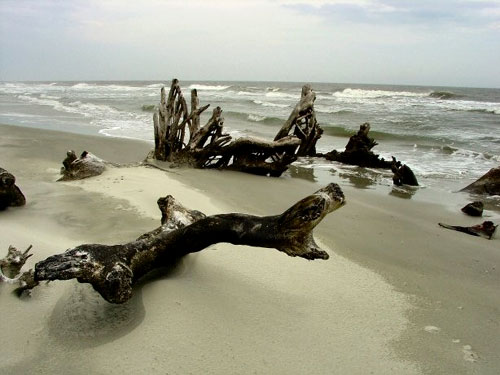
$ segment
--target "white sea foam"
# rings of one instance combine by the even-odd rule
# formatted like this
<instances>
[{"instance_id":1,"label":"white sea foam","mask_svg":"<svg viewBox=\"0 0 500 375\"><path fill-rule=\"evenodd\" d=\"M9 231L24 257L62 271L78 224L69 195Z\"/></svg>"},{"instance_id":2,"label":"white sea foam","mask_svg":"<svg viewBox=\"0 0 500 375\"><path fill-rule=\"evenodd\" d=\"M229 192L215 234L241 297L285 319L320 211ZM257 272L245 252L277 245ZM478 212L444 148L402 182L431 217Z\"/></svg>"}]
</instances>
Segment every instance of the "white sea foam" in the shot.
<instances>
[{"instance_id":1,"label":"white sea foam","mask_svg":"<svg viewBox=\"0 0 500 375\"><path fill-rule=\"evenodd\" d=\"M231 86L219 85L213 85L195 84L191 84L189 87L189 89L195 89L205 91L220 91L228 89Z\"/></svg>"},{"instance_id":2,"label":"white sea foam","mask_svg":"<svg viewBox=\"0 0 500 375\"><path fill-rule=\"evenodd\" d=\"M269 98L290 99L300 99L300 95L296 94L292 94L280 92L269 92L264 95Z\"/></svg>"},{"instance_id":3,"label":"white sea foam","mask_svg":"<svg viewBox=\"0 0 500 375\"><path fill-rule=\"evenodd\" d=\"M265 116L261 116L254 114L249 114L248 116L248 120L250 121L257 122L261 122L265 120L266 118Z\"/></svg>"},{"instance_id":4,"label":"white sea foam","mask_svg":"<svg viewBox=\"0 0 500 375\"><path fill-rule=\"evenodd\" d=\"M287 104L283 104L268 102L257 100L252 101L256 104L261 105L265 107L274 107L285 108L290 106Z\"/></svg>"},{"instance_id":5,"label":"white sea foam","mask_svg":"<svg viewBox=\"0 0 500 375\"><path fill-rule=\"evenodd\" d=\"M347 88L342 91L335 92L331 95L338 98L347 98L362 99L371 98L394 97L428 97L429 93L422 93L403 91L374 90L358 89Z\"/></svg>"}]
</instances>

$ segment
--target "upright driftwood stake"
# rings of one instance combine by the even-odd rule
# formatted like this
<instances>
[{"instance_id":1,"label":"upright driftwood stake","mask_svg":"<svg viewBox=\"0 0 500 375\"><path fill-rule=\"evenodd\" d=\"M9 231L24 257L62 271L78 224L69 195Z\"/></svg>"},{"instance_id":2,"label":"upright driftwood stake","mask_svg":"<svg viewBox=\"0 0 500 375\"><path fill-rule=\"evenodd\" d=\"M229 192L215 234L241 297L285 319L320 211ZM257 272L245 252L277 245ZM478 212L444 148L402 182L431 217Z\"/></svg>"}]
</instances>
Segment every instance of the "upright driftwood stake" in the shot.
<instances>
[{"instance_id":1,"label":"upright driftwood stake","mask_svg":"<svg viewBox=\"0 0 500 375\"><path fill-rule=\"evenodd\" d=\"M297 156L312 156L316 155L316 144L323 132L316 119L314 108L314 103L316 96L310 85L304 85L302 89L300 101L297 104L292 111L289 117L275 137L274 140L276 141L289 135L293 129L293 135L297 136L301 141L300 147L295 154Z\"/></svg>"},{"instance_id":2,"label":"upright driftwood stake","mask_svg":"<svg viewBox=\"0 0 500 375\"><path fill-rule=\"evenodd\" d=\"M38 262L35 266L34 281L51 280L66 280L75 278L81 283L90 283L103 298L112 303L123 303L131 297L133 284L143 275L156 268L166 266L174 260L187 254L200 251L213 244L220 242L227 242L232 244L274 248L290 256L308 259L328 259L328 254L319 248L313 237L313 229L329 213L345 204L344 194L338 185L331 184L298 202L280 215L261 217L234 213L210 216L205 216L202 212L186 209L171 196L157 200L162 214L161 227L143 235L135 241L120 245L85 244Z\"/></svg>"}]
</instances>

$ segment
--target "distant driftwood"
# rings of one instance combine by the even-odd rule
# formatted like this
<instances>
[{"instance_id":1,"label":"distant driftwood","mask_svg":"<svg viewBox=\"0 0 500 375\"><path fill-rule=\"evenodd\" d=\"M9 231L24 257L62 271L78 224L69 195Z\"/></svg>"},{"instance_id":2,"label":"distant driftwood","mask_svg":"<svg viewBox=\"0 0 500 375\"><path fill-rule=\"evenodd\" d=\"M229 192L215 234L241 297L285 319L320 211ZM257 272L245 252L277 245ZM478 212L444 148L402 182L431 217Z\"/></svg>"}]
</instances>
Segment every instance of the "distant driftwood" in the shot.
<instances>
[{"instance_id":1,"label":"distant driftwood","mask_svg":"<svg viewBox=\"0 0 500 375\"><path fill-rule=\"evenodd\" d=\"M490 169L487 173L471 184L460 190L475 194L500 195L500 167Z\"/></svg>"},{"instance_id":2,"label":"distant driftwood","mask_svg":"<svg viewBox=\"0 0 500 375\"><path fill-rule=\"evenodd\" d=\"M161 89L161 99L159 107L153 117L154 128L155 148L150 157L158 160L190 165L199 168L208 168L229 169L261 175L280 176L298 156L315 154L315 145L322 132L316 120L314 109L315 94L309 85L303 86L301 98L288 119L273 141L249 137L234 139L228 134L223 133L224 118L220 107L214 108L210 118L204 126L200 126L200 116L210 105L199 107L199 100L196 89L191 90L190 110L181 91L178 79L173 79L168 96L164 88Z\"/></svg>"},{"instance_id":3,"label":"distant driftwood","mask_svg":"<svg viewBox=\"0 0 500 375\"><path fill-rule=\"evenodd\" d=\"M404 185L418 186L418 182L412 170L407 165L400 162L393 157L391 161L386 160L373 152L372 148L378 144L374 139L369 137L370 123L365 123L360 126L359 132L350 137L344 151L340 152L333 150L326 154L317 156L322 156L329 160L351 165L356 165L362 167L376 168L391 169L394 174L393 179L394 184L399 186Z\"/></svg>"},{"instance_id":4,"label":"distant driftwood","mask_svg":"<svg viewBox=\"0 0 500 375\"><path fill-rule=\"evenodd\" d=\"M0 281L19 285L17 292L33 288L39 281L76 279L82 283L90 283L97 292L107 301L113 303L124 303L131 297L133 285L144 275L152 270L167 266L177 259L189 253L198 252L215 243L224 242L240 245L274 248L292 257L301 257L309 260L320 259L328 259L328 254L319 248L313 237L313 230L327 214L343 206L345 202L344 194L338 185L331 184L296 203L280 215L261 217L235 213L209 216L197 211L185 208L171 196L158 199L158 205L162 213L161 226L131 242L117 245L85 244L67 250L61 254L51 256L35 264L35 272L29 271L17 276L21 268L14 265L15 259L23 256L21 267L29 256L27 251L11 257L11 248L8 256L1 261L0 270L10 270L8 275L1 274Z\"/></svg>"},{"instance_id":5,"label":"distant driftwood","mask_svg":"<svg viewBox=\"0 0 500 375\"><path fill-rule=\"evenodd\" d=\"M86 151L83 152L80 157L77 157L75 151L71 150L67 152L67 156L63 161L63 166L61 169L61 173L62 177L57 181L77 180L100 175L105 171L107 162Z\"/></svg>"},{"instance_id":6,"label":"distant driftwood","mask_svg":"<svg viewBox=\"0 0 500 375\"><path fill-rule=\"evenodd\" d=\"M8 207L13 206L22 206L26 204L26 200L25 197L19 188L15 183L16 181L15 176L10 173L4 169L0 167L0 210L4 210Z\"/></svg>"}]
</instances>

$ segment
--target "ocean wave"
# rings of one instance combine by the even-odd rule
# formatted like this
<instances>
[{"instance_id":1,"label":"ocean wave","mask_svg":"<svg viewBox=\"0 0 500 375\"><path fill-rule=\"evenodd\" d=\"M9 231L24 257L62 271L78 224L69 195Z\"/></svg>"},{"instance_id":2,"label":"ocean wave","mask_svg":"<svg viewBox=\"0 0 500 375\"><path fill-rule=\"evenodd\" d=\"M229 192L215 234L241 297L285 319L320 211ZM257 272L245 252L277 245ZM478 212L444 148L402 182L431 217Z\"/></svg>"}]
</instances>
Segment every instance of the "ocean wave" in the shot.
<instances>
[{"instance_id":1,"label":"ocean wave","mask_svg":"<svg viewBox=\"0 0 500 375\"><path fill-rule=\"evenodd\" d=\"M319 105L316 104L314 108L315 108L315 111L319 113L336 114L349 114L354 113L353 111L345 109L336 109L331 106L327 106Z\"/></svg>"},{"instance_id":2,"label":"ocean wave","mask_svg":"<svg viewBox=\"0 0 500 375\"><path fill-rule=\"evenodd\" d=\"M157 108L158 107L154 104L143 104L141 108L142 111L149 112L154 112Z\"/></svg>"},{"instance_id":3,"label":"ocean wave","mask_svg":"<svg viewBox=\"0 0 500 375\"><path fill-rule=\"evenodd\" d=\"M275 92L280 91L280 88L278 87L266 87L267 92L268 91Z\"/></svg>"},{"instance_id":4,"label":"ocean wave","mask_svg":"<svg viewBox=\"0 0 500 375\"><path fill-rule=\"evenodd\" d=\"M373 90L347 88L342 91L333 92L332 96L337 98L358 99L369 99L373 98L394 97L424 97L428 96L428 93L420 93L404 91Z\"/></svg>"},{"instance_id":5,"label":"ocean wave","mask_svg":"<svg viewBox=\"0 0 500 375\"><path fill-rule=\"evenodd\" d=\"M239 96L261 96L262 94L255 92L242 91L238 91L237 94Z\"/></svg>"},{"instance_id":6,"label":"ocean wave","mask_svg":"<svg viewBox=\"0 0 500 375\"><path fill-rule=\"evenodd\" d=\"M246 113L230 111L225 112L228 117L234 117L240 120L245 121L255 122L266 125L272 126L277 125L281 125L284 121L284 120L276 117L266 116L250 113Z\"/></svg>"},{"instance_id":7,"label":"ocean wave","mask_svg":"<svg viewBox=\"0 0 500 375\"><path fill-rule=\"evenodd\" d=\"M46 99L50 99L57 100L61 99L61 97L51 95L43 94L42 94L41 93L40 98Z\"/></svg>"},{"instance_id":8,"label":"ocean wave","mask_svg":"<svg viewBox=\"0 0 500 375\"><path fill-rule=\"evenodd\" d=\"M232 86L220 85L212 85L196 84L192 84L187 88L191 89L195 89L205 91L220 91L225 90L231 87Z\"/></svg>"},{"instance_id":9,"label":"ocean wave","mask_svg":"<svg viewBox=\"0 0 500 375\"><path fill-rule=\"evenodd\" d=\"M256 104L261 105L265 107L273 107L286 108L290 106L287 104L282 104L269 102L257 100L253 100L252 102Z\"/></svg>"},{"instance_id":10,"label":"ocean wave","mask_svg":"<svg viewBox=\"0 0 500 375\"><path fill-rule=\"evenodd\" d=\"M279 92L272 91L274 92L268 92L264 95L269 98L290 99L300 99L300 95L296 94L292 94Z\"/></svg>"},{"instance_id":11,"label":"ocean wave","mask_svg":"<svg viewBox=\"0 0 500 375\"><path fill-rule=\"evenodd\" d=\"M453 99L458 98L463 96L456 94L452 92L442 91L434 91L429 94L429 97L445 100L449 99Z\"/></svg>"}]
</instances>

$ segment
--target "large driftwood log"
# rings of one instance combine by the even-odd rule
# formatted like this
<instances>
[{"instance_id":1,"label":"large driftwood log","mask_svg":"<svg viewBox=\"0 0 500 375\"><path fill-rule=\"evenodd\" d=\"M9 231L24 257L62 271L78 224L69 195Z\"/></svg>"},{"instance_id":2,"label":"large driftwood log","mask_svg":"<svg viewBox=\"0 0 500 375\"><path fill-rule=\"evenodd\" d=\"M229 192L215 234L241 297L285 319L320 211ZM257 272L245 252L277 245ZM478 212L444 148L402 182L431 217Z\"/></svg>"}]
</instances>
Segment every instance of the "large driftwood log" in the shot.
<instances>
[{"instance_id":1,"label":"large driftwood log","mask_svg":"<svg viewBox=\"0 0 500 375\"><path fill-rule=\"evenodd\" d=\"M316 96L310 85L304 85L302 89L300 101L297 103L289 117L275 137L275 141L279 140L293 134L301 140L300 146L296 153L293 153L297 156L316 156L316 144L323 132L316 119L314 108L314 103Z\"/></svg>"},{"instance_id":2,"label":"large driftwood log","mask_svg":"<svg viewBox=\"0 0 500 375\"><path fill-rule=\"evenodd\" d=\"M475 194L500 195L500 167L490 169L487 173L477 180L471 184L460 190Z\"/></svg>"},{"instance_id":3,"label":"large driftwood log","mask_svg":"<svg viewBox=\"0 0 500 375\"><path fill-rule=\"evenodd\" d=\"M173 79L168 96L163 87L161 91L161 100L159 108L153 117L155 141L155 149L152 155L155 159L189 165L200 168L212 168L236 170L261 175L280 176L297 157L303 155L312 155L316 153L315 145L322 132L316 120L313 106L315 95L310 86L304 86L300 100L287 121L274 140L270 141L249 137L233 140L231 136L223 133L224 118L220 106L214 109L210 118L204 126L200 126L200 116L210 105L200 107L196 89L191 91L191 108L189 112L177 79Z\"/></svg>"},{"instance_id":4,"label":"large driftwood log","mask_svg":"<svg viewBox=\"0 0 500 375\"><path fill-rule=\"evenodd\" d=\"M22 206L26 204L26 200L25 197L19 188L15 183L16 180L14 175L13 175L4 169L0 167L0 210L3 210L10 206Z\"/></svg>"},{"instance_id":5,"label":"large driftwood log","mask_svg":"<svg viewBox=\"0 0 500 375\"><path fill-rule=\"evenodd\" d=\"M80 157L77 157L75 151L69 150L66 157L63 161L63 165L60 172L62 176L58 181L78 180L99 175L103 173L106 168L106 162L91 153L84 150Z\"/></svg>"},{"instance_id":6,"label":"large driftwood log","mask_svg":"<svg viewBox=\"0 0 500 375\"><path fill-rule=\"evenodd\" d=\"M112 303L123 303L131 297L133 284L141 277L153 269L168 265L174 260L187 254L200 251L212 244L220 242L227 242L232 244L274 248L290 256L308 259L328 259L328 254L319 248L313 237L313 229L327 214L341 207L345 202L344 194L337 184L330 185L303 199L280 215L260 217L235 213L209 216L197 211L186 209L170 196L157 200L162 213L161 227L143 235L135 241L121 245L84 244L57 255L52 256L36 264L34 278L36 282L44 280L64 280L76 278L79 282L90 283L105 300Z\"/></svg>"}]
</instances>

